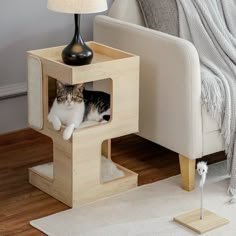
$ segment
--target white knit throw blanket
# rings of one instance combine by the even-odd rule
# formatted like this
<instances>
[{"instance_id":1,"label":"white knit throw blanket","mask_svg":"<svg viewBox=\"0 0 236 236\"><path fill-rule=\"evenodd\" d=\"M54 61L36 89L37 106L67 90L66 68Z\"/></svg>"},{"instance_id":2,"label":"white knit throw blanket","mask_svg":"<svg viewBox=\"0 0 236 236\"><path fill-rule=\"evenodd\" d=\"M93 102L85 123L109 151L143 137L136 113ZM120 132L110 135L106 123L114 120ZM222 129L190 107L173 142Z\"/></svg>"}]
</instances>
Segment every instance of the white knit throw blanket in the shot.
<instances>
[{"instance_id":1,"label":"white knit throw blanket","mask_svg":"<svg viewBox=\"0 0 236 236\"><path fill-rule=\"evenodd\" d=\"M188 40L192 42L196 48L199 54L201 66L202 90L202 102L206 107L211 116L217 120L221 128L221 132L225 145L225 150L228 160L228 169L231 176L229 188L229 193L236 197L236 0L177 0L179 16L180 37Z\"/></svg>"}]
</instances>

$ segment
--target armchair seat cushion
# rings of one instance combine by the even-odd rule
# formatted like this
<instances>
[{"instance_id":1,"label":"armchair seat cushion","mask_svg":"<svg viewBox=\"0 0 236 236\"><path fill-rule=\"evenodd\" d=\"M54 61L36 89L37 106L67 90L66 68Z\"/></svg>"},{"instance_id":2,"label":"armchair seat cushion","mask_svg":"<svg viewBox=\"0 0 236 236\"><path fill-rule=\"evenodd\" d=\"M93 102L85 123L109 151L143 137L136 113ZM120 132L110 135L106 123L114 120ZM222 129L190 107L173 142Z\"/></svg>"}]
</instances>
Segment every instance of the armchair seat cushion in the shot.
<instances>
[{"instance_id":1,"label":"armchair seat cushion","mask_svg":"<svg viewBox=\"0 0 236 236\"><path fill-rule=\"evenodd\" d=\"M213 153L225 150L224 149L224 143L222 137L220 133L220 127L216 121L208 114L206 109L203 105L202 108L202 116L203 142L203 156Z\"/></svg>"},{"instance_id":2,"label":"armchair seat cushion","mask_svg":"<svg viewBox=\"0 0 236 236\"><path fill-rule=\"evenodd\" d=\"M216 121L216 120L211 117L207 111L205 107L206 106L202 106L202 119L203 133L207 133L215 131L220 131L220 127L219 125Z\"/></svg>"},{"instance_id":3,"label":"armchair seat cushion","mask_svg":"<svg viewBox=\"0 0 236 236\"><path fill-rule=\"evenodd\" d=\"M213 132L203 133L203 141L202 139L203 145L203 151L202 156L205 156L214 153L219 152L224 150L224 144L223 140L219 131L211 131Z\"/></svg>"}]
</instances>

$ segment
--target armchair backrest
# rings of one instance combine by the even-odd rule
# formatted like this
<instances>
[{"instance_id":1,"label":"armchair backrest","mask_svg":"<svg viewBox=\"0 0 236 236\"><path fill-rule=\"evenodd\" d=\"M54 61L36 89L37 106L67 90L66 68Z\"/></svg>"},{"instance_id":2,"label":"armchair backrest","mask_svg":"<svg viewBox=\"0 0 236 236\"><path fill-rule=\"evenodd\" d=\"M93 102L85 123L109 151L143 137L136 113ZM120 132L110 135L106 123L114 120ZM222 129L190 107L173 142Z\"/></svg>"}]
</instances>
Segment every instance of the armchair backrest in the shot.
<instances>
[{"instance_id":1,"label":"armchair backrest","mask_svg":"<svg viewBox=\"0 0 236 236\"><path fill-rule=\"evenodd\" d=\"M114 1L111 7L108 15L113 18L114 18L131 23L137 24L143 26L145 26L144 20L139 6L137 0L114 0Z\"/></svg>"}]
</instances>

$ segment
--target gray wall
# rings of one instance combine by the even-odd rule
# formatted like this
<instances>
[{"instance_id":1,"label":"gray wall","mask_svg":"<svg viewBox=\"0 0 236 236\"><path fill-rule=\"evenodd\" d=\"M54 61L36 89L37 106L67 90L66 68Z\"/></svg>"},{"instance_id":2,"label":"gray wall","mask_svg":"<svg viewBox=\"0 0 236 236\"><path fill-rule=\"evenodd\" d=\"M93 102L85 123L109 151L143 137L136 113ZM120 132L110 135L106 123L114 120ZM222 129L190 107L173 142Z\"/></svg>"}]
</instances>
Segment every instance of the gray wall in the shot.
<instances>
[{"instance_id":1,"label":"gray wall","mask_svg":"<svg viewBox=\"0 0 236 236\"><path fill-rule=\"evenodd\" d=\"M47 10L46 6L47 0L13 0L9 1L1 1L0 8L0 83L0 87L5 85L26 82L26 51L30 50L67 44L71 39L73 35L73 15L58 13ZM27 111L26 96L4 100L0 100L0 133L7 132L23 128L27 126ZM92 40L93 15L82 15L81 31L82 35L85 40ZM113 0L108 0L109 6Z\"/></svg>"}]
</instances>

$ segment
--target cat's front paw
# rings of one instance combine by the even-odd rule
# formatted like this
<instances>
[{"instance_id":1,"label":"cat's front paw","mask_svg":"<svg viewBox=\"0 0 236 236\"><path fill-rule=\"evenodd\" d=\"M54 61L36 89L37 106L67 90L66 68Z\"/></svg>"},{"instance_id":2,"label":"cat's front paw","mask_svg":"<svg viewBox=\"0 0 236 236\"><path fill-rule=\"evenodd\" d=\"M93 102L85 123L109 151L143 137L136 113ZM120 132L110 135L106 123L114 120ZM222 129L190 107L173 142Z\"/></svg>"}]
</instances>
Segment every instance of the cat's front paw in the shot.
<instances>
[{"instance_id":1,"label":"cat's front paw","mask_svg":"<svg viewBox=\"0 0 236 236\"><path fill-rule=\"evenodd\" d=\"M61 128L61 124L62 126L60 119L56 116L49 113L48 118L48 120L51 124L52 122L53 128L57 131L59 131Z\"/></svg>"},{"instance_id":2,"label":"cat's front paw","mask_svg":"<svg viewBox=\"0 0 236 236\"><path fill-rule=\"evenodd\" d=\"M63 133L63 139L65 140L69 140L71 138L73 130L71 133L71 130L67 128L66 128Z\"/></svg>"},{"instance_id":3,"label":"cat's front paw","mask_svg":"<svg viewBox=\"0 0 236 236\"><path fill-rule=\"evenodd\" d=\"M53 117L50 112L47 117L48 120L51 124L53 121Z\"/></svg>"},{"instance_id":4,"label":"cat's front paw","mask_svg":"<svg viewBox=\"0 0 236 236\"><path fill-rule=\"evenodd\" d=\"M57 121L52 122L53 126L53 128L57 131L59 131L61 128L61 122L59 120L55 120Z\"/></svg>"}]
</instances>

